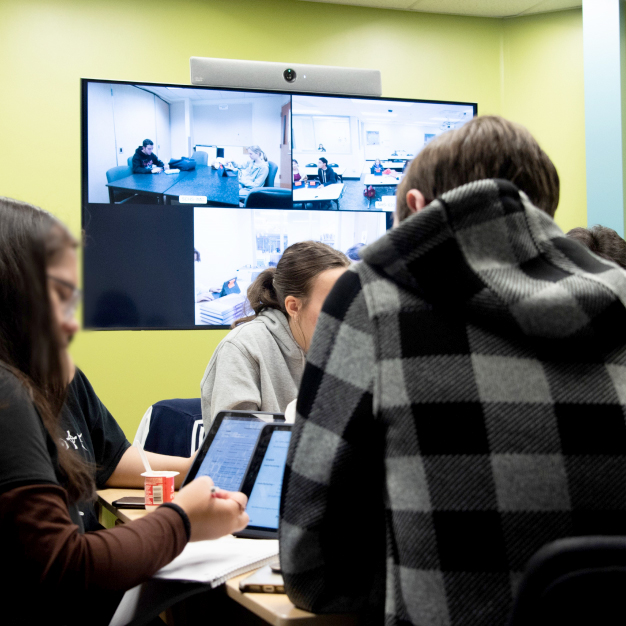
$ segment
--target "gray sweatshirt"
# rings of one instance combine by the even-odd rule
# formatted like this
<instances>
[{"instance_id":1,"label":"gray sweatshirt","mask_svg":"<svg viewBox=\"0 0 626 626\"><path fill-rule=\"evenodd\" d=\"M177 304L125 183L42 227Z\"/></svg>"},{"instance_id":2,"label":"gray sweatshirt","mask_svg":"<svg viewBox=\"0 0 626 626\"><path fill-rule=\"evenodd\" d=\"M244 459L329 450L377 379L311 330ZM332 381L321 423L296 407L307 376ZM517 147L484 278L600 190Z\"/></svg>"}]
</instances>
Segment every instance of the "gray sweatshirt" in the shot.
<instances>
[{"instance_id":1,"label":"gray sweatshirt","mask_svg":"<svg viewBox=\"0 0 626 626\"><path fill-rule=\"evenodd\" d=\"M296 398L305 363L305 354L292 335L286 315L276 309L266 309L253 320L233 329L218 345L207 367L201 382L201 398L204 427L208 431L216 414L221 410L253 410L283 412L288 404Z\"/></svg>"}]
</instances>

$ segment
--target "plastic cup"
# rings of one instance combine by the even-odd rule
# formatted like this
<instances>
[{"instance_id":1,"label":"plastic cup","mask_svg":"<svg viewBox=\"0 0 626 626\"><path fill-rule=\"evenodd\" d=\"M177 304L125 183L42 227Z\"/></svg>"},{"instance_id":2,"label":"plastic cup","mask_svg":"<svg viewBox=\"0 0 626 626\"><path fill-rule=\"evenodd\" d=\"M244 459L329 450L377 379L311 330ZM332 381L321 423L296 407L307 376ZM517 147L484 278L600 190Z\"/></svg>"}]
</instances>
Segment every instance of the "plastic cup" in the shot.
<instances>
[{"instance_id":1,"label":"plastic cup","mask_svg":"<svg viewBox=\"0 0 626 626\"><path fill-rule=\"evenodd\" d=\"M141 474L144 478L145 498L145 506L146 510L152 510L165 503L174 501L174 481L179 472L175 471L153 471L151 472L145 472Z\"/></svg>"}]
</instances>

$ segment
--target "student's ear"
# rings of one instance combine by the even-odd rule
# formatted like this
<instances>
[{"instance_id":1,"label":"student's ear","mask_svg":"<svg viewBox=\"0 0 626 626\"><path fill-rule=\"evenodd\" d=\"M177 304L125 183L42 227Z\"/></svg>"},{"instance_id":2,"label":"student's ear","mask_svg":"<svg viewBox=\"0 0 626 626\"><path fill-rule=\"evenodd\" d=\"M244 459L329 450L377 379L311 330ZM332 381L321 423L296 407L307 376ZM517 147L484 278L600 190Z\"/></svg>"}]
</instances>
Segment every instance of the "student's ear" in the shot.
<instances>
[{"instance_id":1,"label":"student's ear","mask_svg":"<svg viewBox=\"0 0 626 626\"><path fill-rule=\"evenodd\" d=\"M290 317L296 317L300 311L301 307L301 303L300 299L290 295L285 298L285 308L287 312Z\"/></svg>"},{"instance_id":2,"label":"student's ear","mask_svg":"<svg viewBox=\"0 0 626 626\"><path fill-rule=\"evenodd\" d=\"M426 205L425 197L419 190L415 189L410 189L406 195L406 202L412 214L421 211Z\"/></svg>"}]
</instances>

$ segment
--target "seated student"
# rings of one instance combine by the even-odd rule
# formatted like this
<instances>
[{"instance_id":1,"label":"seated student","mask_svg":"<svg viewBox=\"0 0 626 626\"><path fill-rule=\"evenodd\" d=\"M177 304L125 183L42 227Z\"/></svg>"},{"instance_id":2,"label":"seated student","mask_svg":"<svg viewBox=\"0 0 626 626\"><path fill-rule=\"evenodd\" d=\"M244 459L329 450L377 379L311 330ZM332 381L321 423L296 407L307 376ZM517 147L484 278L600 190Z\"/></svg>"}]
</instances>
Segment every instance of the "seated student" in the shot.
<instances>
[{"instance_id":1,"label":"seated student","mask_svg":"<svg viewBox=\"0 0 626 626\"><path fill-rule=\"evenodd\" d=\"M247 162L238 164L231 161L231 165L238 170L240 193L240 197L246 197L252 188L263 186L269 173L269 167L266 156L259 146L251 146L247 148L249 159Z\"/></svg>"},{"instance_id":2,"label":"seated student","mask_svg":"<svg viewBox=\"0 0 626 626\"><path fill-rule=\"evenodd\" d=\"M414 159L398 189L395 228L360 252L363 260L340 278L324 304L303 375L282 494L280 528L280 559L287 593L296 606L315 612L365 611L373 624L505 624L511 609L514 585L530 556L544 544L565 536L623 534L626 515L624 472L626 461L626 296L626 274L567 239L552 219L558 203L559 181L555 167L527 130L502 118L484 116L433 140Z\"/></svg>"},{"instance_id":3,"label":"seated student","mask_svg":"<svg viewBox=\"0 0 626 626\"><path fill-rule=\"evenodd\" d=\"M152 140L148 139L145 139L140 147L138 147L135 152L132 159L132 170L133 174L150 174L154 171L160 172L164 167L166 168L170 167L163 164L153 152L154 146Z\"/></svg>"},{"instance_id":4,"label":"seated student","mask_svg":"<svg viewBox=\"0 0 626 626\"><path fill-rule=\"evenodd\" d=\"M294 244L285 250L275 268L271 267L262 272L248 289L247 297L254 314L234 322L233 329L218 345L207 367L201 382L202 411L205 431L209 430L215 416L221 409L254 410L283 412L289 402L295 399L304 366L305 358L323 301L337 279L350 264L344 254L320 242L306 241Z\"/></svg>"},{"instance_id":5,"label":"seated student","mask_svg":"<svg viewBox=\"0 0 626 626\"><path fill-rule=\"evenodd\" d=\"M325 157L321 157L318 161L318 177L321 185L324 186L332 184L339 182L336 174L332 168L328 165L328 161Z\"/></svg>"},{"instance_id":6,"label":"seated student","mask_svg":"<svg viewBox=\"0 0 626 626\"><path fill-rule=\"evenodd\" d=\"M77 503L94 497L94 466L83 460L62 435L60 417L71 369L67 347L78 326L74 316L78 272L75 240L58 220L40 209L19 201L0 198L0 357L0 529L3 539L3 566L10 574L3 583L5 622L10 623L39 624L108 624L124 591L145 581L180 553L188 541L216 538L246 526L245 495L218 491L219 498L211 497L212 480L196 480L177 494L174 504L163 505L142 519L113 529L84 534ZM23 601L25 588L31 590L34 601Z\"/></svg>"},{"instance_id":7,"label":"seated student","mask_svg":"<svg viewBox=\"0 0 626 626\"><path fill-rule=\"evenodd\" d=\"M301 181L306 182L307 178L305 174L305 176L301 176L299 169L298 161L294 159L292 160L293 180L295 182Z\"/></svg>"},{"instance_id":8,"label":"seated student","mask_svg":"<svg viewBox=\"0 0 626 626\"><path fill-rule=\"evenodd\" d=\"M374 163L370 168L371 174L382 174L382 173L384 169L380 160L381 159L376 159Z\"/></svg>"},{"instance_id":9,"label":"seated student","mask_svg":"<svg viewBox=\"0 0 626 626\"><path fill-rule=\"evenodd\" d=\"M575 240L584 245L597 255L601 257L614 262L626 270L626 241L614 230L600 225L596 225L589 229L580 227L572 229L567 233L567 237Z\"/></svg>"}]
</instances>

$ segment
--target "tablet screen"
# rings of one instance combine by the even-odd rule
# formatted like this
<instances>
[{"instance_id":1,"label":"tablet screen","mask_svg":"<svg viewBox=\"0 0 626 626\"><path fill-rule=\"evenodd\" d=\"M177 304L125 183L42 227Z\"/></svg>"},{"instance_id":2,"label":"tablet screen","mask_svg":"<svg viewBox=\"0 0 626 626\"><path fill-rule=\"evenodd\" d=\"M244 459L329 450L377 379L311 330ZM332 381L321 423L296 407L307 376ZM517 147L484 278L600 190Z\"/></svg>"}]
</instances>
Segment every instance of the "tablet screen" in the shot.
<instances>
[{"instance_id":1,"label":"tablet screen","mask_svg":"<svg viewBox=\"0 0 626 626\"><path fill-rule=\"evenodd\" d=\"M286 461L291 435L291 430L274 430L266 451L253 488L251 492L246 510L250 518L249 526L272 529L278 529L280 497Z\"/></svg>"},{"instance_id":2,"label":"tablet screen","mask_svg":"<svg viewBox=\"0 0 626 626\"><path fill-rule=\"evenodd\" d=\"M259 420L225 419L222 422L198 471L196 476L207 476L211 477L215 485L219 488L231 491L239 491L242 482L251 456L255 448L261 430L265 426L265 422Z\"/></svg>"}]
</instances>

